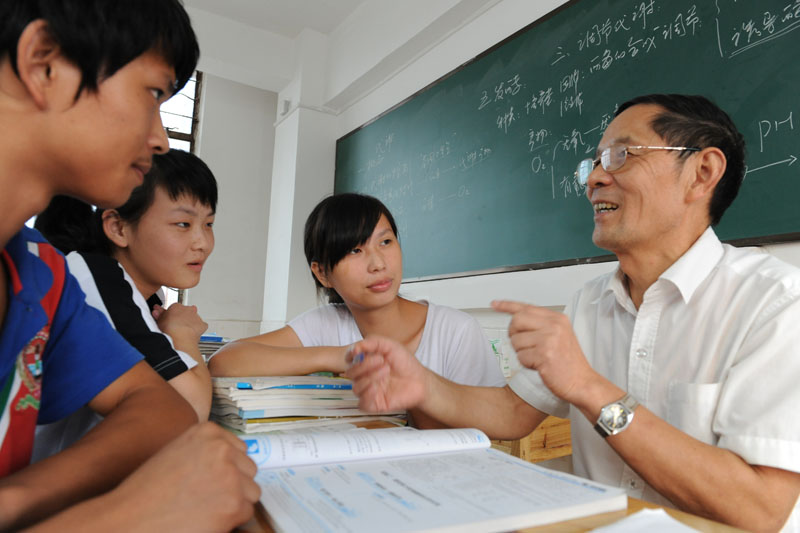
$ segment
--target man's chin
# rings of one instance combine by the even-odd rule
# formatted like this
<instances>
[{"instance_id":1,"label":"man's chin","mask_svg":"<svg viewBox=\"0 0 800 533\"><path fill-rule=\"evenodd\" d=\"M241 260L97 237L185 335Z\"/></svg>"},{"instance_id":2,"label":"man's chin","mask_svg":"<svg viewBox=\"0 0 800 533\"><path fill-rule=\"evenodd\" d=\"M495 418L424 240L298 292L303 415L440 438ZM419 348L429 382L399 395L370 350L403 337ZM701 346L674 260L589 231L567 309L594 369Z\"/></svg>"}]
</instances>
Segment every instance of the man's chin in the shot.
<instances>
[{"instance_id":1,"label":"man's chin","mask_svg":"<svg viewBox=\"0 0 800 533\"><path fill-rule=\"evenodd\" d=\"M103 209L117 208L125 204L128 200L133 190L137 185L133 185L127 184L127 185L110 190L105 191L101 194L96 193L92 195L92 198L82 198L86 201Z\"/></svg>"},{"instance_id":2,"label":"man's chin","mask_svg":"<svg viewBox=\"0 0 800 533\"><path fill-rule=\"evenodd\" d=\"M592 235L592 240L595 246L611 253L615 253L615 249L617 248L615 240L606 235L601 234L596 231Z\"/></svg>"}]
</instances>

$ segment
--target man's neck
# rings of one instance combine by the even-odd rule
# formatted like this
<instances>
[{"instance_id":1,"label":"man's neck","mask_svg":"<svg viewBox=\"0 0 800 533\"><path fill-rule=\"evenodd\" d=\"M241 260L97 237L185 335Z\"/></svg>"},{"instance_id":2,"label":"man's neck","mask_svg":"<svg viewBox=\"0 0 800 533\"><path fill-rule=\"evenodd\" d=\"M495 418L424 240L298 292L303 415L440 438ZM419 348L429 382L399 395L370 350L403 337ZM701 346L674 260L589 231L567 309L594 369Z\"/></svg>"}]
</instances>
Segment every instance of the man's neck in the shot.
<instances>
[{"instance_id":1,"label":"man's neck","mask_svg":"<svg viewBox=\"0 0 800 533\"><path fill-rule=\"evenodd\" d=\"M51 198L51 193L46 191L32 183L26 183L25 173L15 173L0 166L0 211L3 215L0 219L0 249L4 248L9 241L24 225L29 219L46 208Z\"/></svg>"},{"instance_id":2,"label":"man's neck","mask_svg":"<svg viewBox=\"0 0 800 533\"><path fill-rule=\"evenodd\" d=\"M695 231L687 238L669 245L664 243L656 243L652 246L639 248L633 251L616 253L621 269L625 277L626 288L637 310L643 301L644 295L648 288L657 281L659 277L689 250L703 233L707 227L703 227L701 231Z\"/></svg>"},{"instance_id":3,"label":"man's neck","mask_svg":"<svg viewBox=\"0 0 800 533\"><path fill-rule=\"evenodd\" d=\"M25 120L26 114L15 107L15 103L4 94L0 94L0 122L3 126L0 130L0 214L0 248L1 250L29 219L47 207L53 194L52 171L42 153L42 147L30 139L41 139L41 131L38 136L32 128L34 119Z\"/></svg>"}]
</instances>

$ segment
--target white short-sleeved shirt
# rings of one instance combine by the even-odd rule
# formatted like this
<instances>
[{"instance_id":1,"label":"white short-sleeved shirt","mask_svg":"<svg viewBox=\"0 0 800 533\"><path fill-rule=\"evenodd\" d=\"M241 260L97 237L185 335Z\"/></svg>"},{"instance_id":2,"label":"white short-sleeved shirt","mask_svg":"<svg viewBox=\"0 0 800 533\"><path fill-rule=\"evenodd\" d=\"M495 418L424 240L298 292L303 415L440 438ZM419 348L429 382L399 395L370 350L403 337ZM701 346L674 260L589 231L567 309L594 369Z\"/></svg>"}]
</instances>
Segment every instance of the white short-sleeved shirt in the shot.
<instances>
[{"instance_id":1,"label":"white short-sleeved shirt","mask_svg":"<svg viewBox=\"0 0 800 533\"><path fill-rule=\"evenodd\" d=\"M473 317L462 311L421 301L429 307L421 339L415 355L422 364L432 371L454 382L467 385L504 386L505 382L500 366L480 325ZM363 338L353 317L344 304L329 304L309 310L288 323L304 346L343 346L351 344Z\"/></svg>"},{"instance_id":2,"label":"white short-sleeved shirt","mask_svg":"<svg viewBox=\"0 0 800 533\"><path fill-rule=\"evenodd\" d=\"M752 465L764 465L800 473L800 345L800 270L758 249L735 248L721 243L711 228L647 290L638 312L630 299L620 270L589 282L576 294L567 310L580 345L592 367L618 386L629 392L658 417L702 442L731 450ZM542 383L537 372L524 368L510 379L510 387L527 402L542 411L571 419L574 469L577 474L628 490L629 495L665 505L669 503L625 464L578 410L555 397ZM797 506L785 530L800 531Z\"/></svg>"}]
</instances>

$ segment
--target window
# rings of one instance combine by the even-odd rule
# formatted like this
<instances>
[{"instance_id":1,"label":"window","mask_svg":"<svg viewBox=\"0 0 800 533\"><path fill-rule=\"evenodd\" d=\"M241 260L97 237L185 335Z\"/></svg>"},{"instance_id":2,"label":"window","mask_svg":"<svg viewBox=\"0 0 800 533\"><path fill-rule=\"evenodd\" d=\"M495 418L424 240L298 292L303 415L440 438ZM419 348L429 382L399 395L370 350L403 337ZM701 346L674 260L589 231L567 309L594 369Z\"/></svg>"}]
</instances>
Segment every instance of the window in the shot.
<instances>
[{"instance_id":1,"label":"window","mask_svg":"<svg viewBox=\"0 0 800 533\"><path fill-rule=\"evenodd\" d=\"M198 106L202 81L202 73L197 71L180 91L161 106L161 112L162 122L168 134L170 148L194 152L194 148L198 119Z\"/></svg>"}]
</instances>

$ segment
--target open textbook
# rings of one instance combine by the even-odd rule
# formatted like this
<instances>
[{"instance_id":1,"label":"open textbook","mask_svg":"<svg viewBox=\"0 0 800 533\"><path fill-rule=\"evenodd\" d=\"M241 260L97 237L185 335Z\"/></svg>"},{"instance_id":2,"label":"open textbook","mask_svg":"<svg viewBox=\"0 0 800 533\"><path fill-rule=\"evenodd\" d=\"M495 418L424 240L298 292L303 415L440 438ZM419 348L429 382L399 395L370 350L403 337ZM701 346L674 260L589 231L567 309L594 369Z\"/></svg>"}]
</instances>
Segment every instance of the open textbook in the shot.
<instances>
[{"instance_id":1,"label":"open textbook","mask_svg":"<svg viewBox=\"0 0 800 533\"><path fill-rule=\"evenodd\" d=\"M335 433L243 436L250 456L260 466L256 479L262 490L261 501L275 530L279 532L319 531L360 533L414 531L459 532L497 532L550 523L598 513L626 509L627 497L623 489L601 485L578 477L540 467L491 448L488 436L475 429L417 430L409 428L393 428Z\"/></svg>"}]
</instances>

